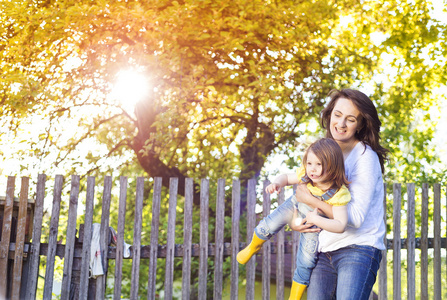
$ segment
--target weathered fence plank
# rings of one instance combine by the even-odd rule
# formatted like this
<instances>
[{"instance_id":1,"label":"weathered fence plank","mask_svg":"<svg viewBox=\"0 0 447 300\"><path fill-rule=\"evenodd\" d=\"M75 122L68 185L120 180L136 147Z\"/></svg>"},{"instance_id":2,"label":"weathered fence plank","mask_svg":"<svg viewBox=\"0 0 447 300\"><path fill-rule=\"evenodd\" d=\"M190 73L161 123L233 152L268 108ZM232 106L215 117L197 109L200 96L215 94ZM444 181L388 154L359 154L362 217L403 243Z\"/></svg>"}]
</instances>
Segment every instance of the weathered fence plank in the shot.
<instances>
[{"instance_id":1,"label":"weathered fence plank","mask_svg":"<svg viewBox=\"0 0 447 300\"><path fill-rule=\"evenodd\" d=\"M232 188L232 224L231 247L231 275L230 279L231 283L231 289L230 294L231 300L238 300L238 289L239 265L236 258L237 254L239 251L239 233L240 211L240 182L236 180L233 180Z\"/></svg>"},{"instance_id":2,"label":"weathered fence plank","mask_svg":"<svg viewBox=\"0 0 447 300\"><path fill-rule=\"evenodd\" d=\"M416 296L415 289L416 272L415 271L415 233L416 235L415 228L415 184L410 182L407 186L407 300L415 300Z\"/></svg>"},{"instance_id":3,"label":"weathered fence plank","mask_svg":"<svg viewBox=\"0 0 447 300\"><path fill-rule=\"evenodd\" d=\"M292 231L292 240L291 238L292 246L292 256L291 271L290 269L292 276L293 279L293 275L296 268L296 256L298 252L299 245L299 241L300 233L296 231ZM298 186L296 183L294 186L293 184L293 191L297 191L296 190ZM293 194L292 197L295 197L295 194Z\"/></svg>"},{"instance_id":4,"label":"weathered fence plank","mask_svg":"<svg viewBox=\"0 0 447 300\"><path fill-rule=\"evenodd\" d=\"M198 299L201 300L207 300L207 291L208 257L208 228L209 216L208 212L209 208L209 179L201 179L200 196L200 241L199 272Z\"/></svg>"},{"instance_id":5,"label":"weathered fence plank","mask_svg":"<svg viewBox=\"0 0 447 300\"><path fill-rule=\"evenodd\" d=\"M71 188L69 204L68 221L66 235L66 244L64 257L63 280L62 278L61 298L62 300L69 299L70 295L70 289L72 274L73 257L74 253L77 223L76 221L77 217L78 198L79 192L80 177L76 175L71 175Z\"/></svg>"},{"instance_id":6,"label":"weathered fence plank","mask_svg":"<svg viewBox=\"0 0 447 300\"><path fill-rule=\"evenodd\" d=\"M104 184L102 202L101 222L100 229L100 249L103 267L104 271L104 275L96 277L96 299L104 299L105 297L106 280L108 268L108 261L107 257L108 253L107 249L108 249L109 226L110 210L111 195L112 185L112 177L107 175L104 179Z\"/></svg>"},{"instance_id":7,"label":"weathered fence plank","mask_svg":"<svg viewBox=\"0 0 447 300\"><path fill-rule=\"evenodd\" d=\"M400 236L401 216L401 184L393 184L393 280L393 298L397 300L401 299L401 244Z\"/></svg>"},{"instance_id":8,"label":"weathered fence plank","mask_svg":"<svg viewBox=\"0 0 447 300\"><path fill-rule=\"evenodd\" d=\"M192 178L185 178L185 192L184 215L184 232L183 241L184 249L182 271L182 299L187 300L191 299L190 298L191 272L192 242L193 215L193 194L194 182Z\"/></svg>"},{"instance_id":9,"label":"weathered fence plank","mask_svg":"<svg viewBox=\"0 0 447 300\"><path fill-rule=\"evenodd\" d=\"M256 211L255 213L256 205L256 182L253 178L248 181L247 192L247 243L249 243L253 236L256 225ZM254 257L247 262L246 267L246 300L253 300L255 296L255 282L256 260L256 254Z\"/></svg>"},{"instance_id":10,"label":"weathered fence plank","mask_svg":"<svg viewBox=\"0 0 447 300\"><path fill-rule=\"evenodd\" d=\"M422 207L421 214L422 212L421 221L421 238L420 242L421 246L421 300L428 300L428 220L429 210L428 205L429 201L428 196L428 191L429 187L427 183L422 183Z\"/></svg>"},{"instance_id":11,"label":"weathered fence plank","mask_svg":"<svg viewBox=\"0 0 447 300\"><path fill-rule=\"evenodd\" d=\"M214 277L214 295L213 299L217 300L222 299L223 283L223 276L224 246L224 228L225 206L225 179L218 179L217 185L216 208L215 233L215 240Z\"/></svg>"},{"instance_id":12,"label":"weathered fence plank","mask_svg":"<svg viewBox=\"0 0 447 300\"><path fill-rule=\"evenodd\" d=\"M14 259L13 276L13 281L11 299L20 299L20 292L22 273L23 259L24 249L24 245L26 226L26 219L28 199L29 183L29 177L22 177L21 184L21 188L19 202L19 208L17 225L16 244Z\"/></svg>"},{"instance_id":13,"label":"weathered fence plank","mask_svg":"<svg viewBox=\"0 0 447 300\"><path fill-rule=\"evenodd\" d=\"M387 299L387 250L383 250L382 253L382 259L380 263L379 272L379 299ZM383 202L384 212L384 216L383 216L385 224L387 224L387 219L386 215L387 207L387 186L385 182L384 185L384 195ZM384 240L385 247L387 247L387 238L385 233Z\"/></svg>"},{"instance_id":14,"label":"weathered fence plank","mask_svg":"<svg viewBox=\"0 0 447 300\"><path fill-rule=\"evenodd\" d=\"M11 176L8 176L4 210L2 230L2 238L0 244L0 274L7 274L9 250L9 246L10 242L12 219L14 200L15 181L15 177ZM0 280L0 299L6 299L8 286L8 280Z\"/></svg>"},{"instance_id":15,"label":"weathered fence plank","mask_svg":"<svg viewBox=\"0 0 447 300\"><path fill-rule=\"evenodd\" d=\"M143 204L144 196L144 177L138 177L136 187L135 207L134 220L134 233L133 237L132 258L131 283L131 290L130 299L134 300L138 299L139 285L139 271L140 267L141 245L142 219Z\"/></svg>"},{"instance_id":16,"label":"weathered fence plank","mask_svg":"<svg viewBox=\"0 0 447 300\"><path fill-rule=\"evenodd\" d=\"M120 179L119 207L118 215L117 236L116 254L115 265L114 295L114 300L121 299L122 270L123 264L124 242L125 220L126 207L127 195L127 188L128 178L124 176L121 176Z\"/></svg>"},{"instance_id":17,"label":"weathered fence plank","mask_svg":"<svg viewBox=\"0 0 447 300\"><path fill-rule=\"evenodd\" d=\"M45 277L53 278L54 274L54 268L56 252L59 221L61 198L63 183L64 179L62 175L56 175L55 180L53 194L53 198L51 219L50 224L48 246L48 250L46 268ZM52 296L53 280L46 280L44 286L43 299L51 299Z\"/></svg>"},{"instance_id":18,"label":"weathered fence plank","mask_svg":"<svg viewBox=\"0 0 447 300\"><path fill-rule=\"evenodd\" d=\"M276 234L277 244L276 242L277 247L277 251L276 274L276 299L284 299L284 267L285 269L284 262L285 257L284 255L285 229L283 228ZM281 189L278 199L278 206L284 202L284 189Z\"/></svg>"},{"instance_id":19,"label":"weathered fence plank","mask_svg":"<svg viewBox=\"0 0 447 300\"><path fill-rule=\"evenodd\" d=\"M171 300L173 296L172 293L173 288L174 268L175 237L176 206L177 204L178 178L170 178L169 202L168 215L168 219L167 238L166 247L167 251L165 273L165 299Z\"/></svg>"},{"instance_id":20,"label":"weathered fence plank","mask_svg":"<svg viewBox=\"0 0 447 300\"><path fill-rule=\"evenodd\" d=\"M433 198L434 202L433 213L433 222L434 230L433 228L434 236L434 267L433 271L434 283L434 300L441 300L442 296L441 291L441 266L442 262L441 257L441 203L441 193L440 184L433 184Z\"/></svg>"},{"instance_id":21,"label":"weathered fence plank","mask_svg":"<svg viewBox=\"0 0 447 300\"><path fill-rule=\"evenodd\" d=\"M38 276L40 257L40 244L42 230L43 208L44 204L45 192L46 175L41 173L38 177L36 192L36 196L34 210L33 230L32 237L32 241L31 250L29 256L29 267L28 280L25 295L25 299L35 299L36 295Z\"/></svg>"},{"instance_id":22,"label":"weathered fence plank","mask_svg":"<svg viewBox=\"0 0 447 300\"><path fill-rule=\"evenodd\" d=\"M271 241L269 240L263 244L262 261L262 296L263 300L270 300L270 286L269 281L270 283L271 263ZM267 185L271 182L268 181L264 181L263 186L263 218L270 214L271 203L270 194L267 193L266 190Z\"/></svg>"},{"instance_id":23,"label":"weathered fence plank","mask_svg":"<svg viewBox=\"0 0 447 300\"><path fill-rule=\"evenodd\" d=\"M93 224L94 199L95 189L95 177L89 176L87 180L86 200L85 207L84 228L83 243L81 263L80 282L81 287L79 293L79 300L85 300L88 298L89 276L89 268L91 252L91 243Z\"/></svg>"},{"instance_id":24,"label":"weathered fence plank","mask_svg":"<svg viewBox=\"0 0 447 300\"><path fill-rule=\"evenodd\" d=\"M155 299L156 289L156 280L157 258L158 245L159 229L159 219L161 200L162 178L157 176L154 180L153 194L152 209L151 234L150 245L149 264L148 281L148 286L147 299Z\"/></svg>"}]
</instances>

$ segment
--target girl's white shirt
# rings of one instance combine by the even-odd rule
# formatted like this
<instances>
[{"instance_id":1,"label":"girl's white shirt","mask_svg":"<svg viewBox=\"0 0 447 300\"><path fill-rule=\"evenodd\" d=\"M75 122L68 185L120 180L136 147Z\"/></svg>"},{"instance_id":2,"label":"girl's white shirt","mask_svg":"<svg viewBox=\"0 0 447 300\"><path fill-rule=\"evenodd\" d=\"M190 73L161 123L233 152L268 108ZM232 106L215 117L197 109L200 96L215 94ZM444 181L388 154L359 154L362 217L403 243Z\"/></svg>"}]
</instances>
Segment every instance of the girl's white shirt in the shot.
<instances>
[{"instance_id":1,"label":"girl's white shirt","mask_svg":"<svg viewBox=\"0 0 447 300\"><path fill-rule=\"evenodd\" d=\"M372 149L359 141L345 160L345 170L348 181L351 182L348 187L351 194L351 200L348 204L348 225L344 233L333 233L323 230L319 236L319 252L325 252L333 251L351 245L363 245L372 246L380 250L385 250L384 238L386 232L386 228L384 220L384 186L379 159L377 155Z\"/></svg>"}]
</instances>

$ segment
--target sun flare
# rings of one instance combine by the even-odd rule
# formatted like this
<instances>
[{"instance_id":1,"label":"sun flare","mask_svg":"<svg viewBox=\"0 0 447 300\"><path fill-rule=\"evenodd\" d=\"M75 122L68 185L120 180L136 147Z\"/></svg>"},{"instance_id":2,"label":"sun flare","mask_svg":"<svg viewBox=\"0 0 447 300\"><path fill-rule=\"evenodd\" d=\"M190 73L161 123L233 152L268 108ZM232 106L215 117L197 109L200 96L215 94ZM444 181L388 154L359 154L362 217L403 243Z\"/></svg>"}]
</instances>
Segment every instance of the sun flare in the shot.
<instances>
[{"instance_id":1,"label":"sun flare","mask_svg":"<svg viewBox=\"0 0 447 300\"><path fill-rule=\"evenodd\" d=\"M149 95L150 85L149 79L141 72L134 70L125 70L121 71L117 74L117 78L113 86L111 94L112 98L119 101L120 105L127 110L133 110L136 104L137 103L145 98Z\"/></svg>"}]
</instances>

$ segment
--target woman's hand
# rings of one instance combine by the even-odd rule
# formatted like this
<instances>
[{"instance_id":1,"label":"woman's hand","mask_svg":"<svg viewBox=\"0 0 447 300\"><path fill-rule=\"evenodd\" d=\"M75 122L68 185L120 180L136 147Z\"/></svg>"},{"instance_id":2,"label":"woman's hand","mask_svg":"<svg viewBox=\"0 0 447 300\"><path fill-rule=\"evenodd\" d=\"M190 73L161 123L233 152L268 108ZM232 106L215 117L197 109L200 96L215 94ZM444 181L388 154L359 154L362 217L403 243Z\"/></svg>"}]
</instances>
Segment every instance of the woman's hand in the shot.
<instances>
[{"instance_id":1,"label":"woman's hand","mask_svg":"<svg viewBox=\"0 0 447 300\"><path fill-rule=\"evenodd\" d=\"M318 208L323 214L332 219L333 215L332 206L324 201L322 201L312 195L308 189L306 184L303 183L298 185L295 196L297 201L301 203L303 203L309 206L313 209Z\"/></svg>"},{"instance_id":2,"label":"woman's hand","mask_svg":"<svg viewBox=\"0 0 447 300\"><path fill-rule=\"evenodd\" d=\"M313 202L316 198L312 196L312 195L308 189L307 186L307 184L303 183L297 186L296 192L295 196L297 201L308 205L312 207L314 207L314 202Z\"/></svg>"},{"instance_id":3,"label":"woman's hand","mask_svg":"<svg viewBox=\"0 0 447 300\"><path fill-rule=\"evenodd\" d=\"M297 211L295 207L293 217L291 224L289 224L289 226L292 230L301 232L306 233L315 232L319 232L322 230L319 228L310 228L315 224L308 222L307 218L302 218L298 217Z\"/></svg>"}]
</instances>

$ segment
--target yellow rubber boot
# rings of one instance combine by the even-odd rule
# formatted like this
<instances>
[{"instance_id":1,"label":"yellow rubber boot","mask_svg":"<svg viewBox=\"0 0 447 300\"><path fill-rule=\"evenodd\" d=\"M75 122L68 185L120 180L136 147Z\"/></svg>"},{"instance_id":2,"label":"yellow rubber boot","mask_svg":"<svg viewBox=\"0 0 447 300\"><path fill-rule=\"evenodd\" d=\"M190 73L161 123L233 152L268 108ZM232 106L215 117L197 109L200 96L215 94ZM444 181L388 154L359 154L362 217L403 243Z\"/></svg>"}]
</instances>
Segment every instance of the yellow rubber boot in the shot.
<instances>
[{"instance_id":1,"label":"yellow rubber boot","mask_svg":"<svg viewBox=\"0 0 447 300\"><path fill-rule=\"evenodd\" d=\"M290 295L289 300L300 300L303 294L307 287L308 286L293 281L292 284L291 291Z\"/></svg>"},{"instance_id":2,"label":"yellow rubber boot","mask_svg":"<svg viewBox=\"0 0 447 300\"><path fill-rule=\"evenodd\" d=\"M249 245L237 254L237 261L241 264L246 264L254 254L256 254L262 247L262 245L267 241L260 239L254 232L252 240Z\"/></svg>"}]
</instances>

